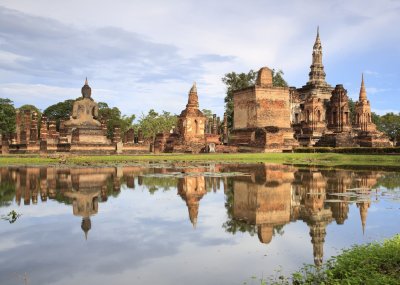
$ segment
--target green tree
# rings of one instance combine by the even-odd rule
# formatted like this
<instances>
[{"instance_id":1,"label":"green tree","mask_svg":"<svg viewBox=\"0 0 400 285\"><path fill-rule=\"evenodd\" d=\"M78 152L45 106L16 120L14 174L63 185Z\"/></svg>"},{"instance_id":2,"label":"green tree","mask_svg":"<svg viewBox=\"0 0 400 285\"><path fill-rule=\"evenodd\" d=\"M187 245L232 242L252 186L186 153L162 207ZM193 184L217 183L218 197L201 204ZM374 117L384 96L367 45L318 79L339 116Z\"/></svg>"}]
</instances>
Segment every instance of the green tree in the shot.
<instances>
[{"instance_id":1,"label":"green tree","mask_svg":"<svg viewBox=\"0 0 400 285\"><path fill-rule=\"evenodd\" d=\"M204 115L205 116L209 119L211 119L213 116L213 112L211 110L207 109L203 109L201 110Z\"/></svg>"},{"instance_id":2,"label":"green tree","mask_svg":"<svg viewBox=\"0 0 400 285\"><path fill-rule=\"evenodd\" d=\"M61 120L67 120L71 117L73 105L76 100L69 99L62 102L60 102L50 106L43 111L43 115L45 115L46 116L48 120L55 120L56 124L57 130L59 129L60 121Z\"/></svg>"},{"instance_id":3,"label":"green tree","mask_svg":"<svg viewBox=\"0 0 400 285\"><path fill-rule=\"evenodd\" d=\"M355 122L355 102L350 98L349 97L348 103L350 115L350 122L353 123Z\"/></svg>"},{"instance_id":4,"label":"green tree","mask_svg":"<svg viewBox=\"0 0 400 285\"><path fill-rule=\"evenodd\" d=\"M379 130L383 131L386 135L388 135L390 139L396 142L396 139L398 139L400 135L400 112L399 114L395 114L391 112L380 117L379 128Z\"/></svg>"},{"instance_id":5,"label":"green tree","mask_svg":"<svg viewBox=\"0 0 400 285\"><path fill-rule=\"evenodd\" d=\"M225 100L225 111L227 115L228 124L228 128L231 129L233 128L233 117L234 113L233 98L233 92L237 90L243 89L254 85L257 77L257 72L251 70L247 73L241 73L231 72L226 74L222 79L223 83L227 86ZM273 80L273 86L278 87L288 87L288 83L284 80L283 76L284 74L282 70L277 71L274 69L272 70Z\"/></svg>"},{"instance_id":6,"label":"green tree","mask_svg":"<svg viewBox=\"0 0 400 285\"><path fill-rule=\"evenodd\" d=\"M36 112L38 115L39 118L41 116L41 112L37 107L33 105L26 104L22 106L17 109L21 112L22 112L26 110L30 110L32 112Z\"/></svg>"},{"instance_id":7,"label":"green tree","mask_svg":"<svg viewBox=\"0 0 400 285\"><path fill-rule=\"evenodd\" d=\"M283 77L284 73L282 70L275 71L275 69L272 70L273 82L273 86L278 87L288 87L288 84Z\"/></svg>"},{"instance_id":8,"label":"green tree","mask_svg":"<svg viewBox=\"0 0 400 285\"><path fill-rule=\"evenodd\" d=\"M131 116L122 115L121 117L121 111L116 107L110 108L107 103L101 102L98 103L99 109L99 120L108 122L107 123L107 135L110 139L112 137L113 131L115 127L119 127L121 130L121 134L124 134L129 128L133 127L133 122L135 119L135 115L129 115Z\"/></svg>"},{"instance_id":9,"label":"green tree","mask_svg":"<svg viewBox=\"0 0 400 285\"><path fill-rule=\"evenodd\" d=\"M15 131L16 117L16 113L12 100L0 98L0 134L9 134Z\"/></svg>"},{"instance_id":10,"label":"green tree","mask_svg":"<svg viewBox=\"0 0 400 285\"><path fill-rule=\"evenodd\" d=\"M373 123L377 126L378 130L381 130L380 126L381 122L381 119L379 115L374 112L371 112L371 119Z\"/></svg>"},{"instance_id":11,"label":"green tree","mask_svg":"<svg viewBox=\"0 0 400 285\"><path fill-rule=\"evenodd\" d=\"M257 78L257 73L251 70L247 73L240 73L232 72L228 73L222 78L222 82L226 85L227 89L226 90L226 95L224 100L225 102L225 111L227 115L228 124L228 128L231 129L233 128L233 114L234 110L233 99L233 91L249 87L255 84L256 76Z\"/></svg>"},{"instance_id":12,"label":"green tree","mask_svg":"<svg viewBox=\"0 0 400 285\"><path fill-rule=\"evenodd\" d=\"M157 133L170 131L177 123L177 116L165 111L160 114L155 111L156 110L151 109L147 115L142 114L137 125L137 128L141 128L143 132L143 136L146 138L151 138L153 141Z\"/></svg>"}]
</instances>

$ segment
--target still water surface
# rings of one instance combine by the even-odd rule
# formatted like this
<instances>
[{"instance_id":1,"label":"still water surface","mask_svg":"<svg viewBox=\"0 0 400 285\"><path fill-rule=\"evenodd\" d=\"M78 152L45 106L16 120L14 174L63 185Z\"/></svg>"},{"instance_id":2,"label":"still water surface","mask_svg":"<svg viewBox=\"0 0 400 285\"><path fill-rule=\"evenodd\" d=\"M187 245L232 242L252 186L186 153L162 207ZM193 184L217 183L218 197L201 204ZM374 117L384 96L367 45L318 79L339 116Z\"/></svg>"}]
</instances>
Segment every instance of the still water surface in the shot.
<instances>
[{"instance_id":1,"label":"still water surface","mask_svg":"<svg viewBox=\"0 0 400 285\"><path fill-rule=\"evenodd\" d=\"M260 284L251 277L261 278L274 273L280 269L287 274L297 269L304 263L320 264L342 248L390 237L400 232L400 172L310 169L279 165L251 164L241 165L214 164L195 167L182 165L173 167L162 165L90 168L54 168L38 167L0 168L0 284L97 284L244 284ZM7 220L7 215L12 209L21 215L15 220Z\"/></svg>"}]
</instances>

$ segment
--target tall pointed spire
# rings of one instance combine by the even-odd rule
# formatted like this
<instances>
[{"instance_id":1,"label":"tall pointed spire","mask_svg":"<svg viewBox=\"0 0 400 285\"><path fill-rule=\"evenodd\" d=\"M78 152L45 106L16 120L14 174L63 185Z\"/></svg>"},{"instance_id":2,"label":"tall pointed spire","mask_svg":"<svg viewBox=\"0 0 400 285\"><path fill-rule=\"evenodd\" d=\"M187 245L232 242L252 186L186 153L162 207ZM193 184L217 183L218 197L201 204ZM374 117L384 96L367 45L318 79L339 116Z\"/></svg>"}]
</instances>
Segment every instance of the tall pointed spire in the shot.
<instances>
[{"instance_id":1,"label":"tall pointed spire","mask_svg":"<svg viewBox=\"0 0 400 285\"><path fill-rule=\"evenodd\" d=\"M319 26L317 26L317 34L314 46L318 44L321 45L321 42L319 34Z\"/></svg>"},{"instance_id":2,"label":"tall pointed spire","mask_svg":"<svg viewBox=\"0 0 400 285\"><path fill-rule=\"evenodd\" d=\"M88 82L87 77L86 77L84 85L88 85Z\"/></svg>"},{"instance_id":3,"label":"tall pointed spire","mask_svg":"<svg viewBox=\"0 0 400 285\"><path fill-rule=\"evenodd\" d=\"M187 108L189 107L194 108L198 108L199 106L198 100L197 89L196 82L194 82L189 92L188 97L188 101Z\"/></svg>"},{"instance_id":4,"label":"tall pointed spire","mask_svg":"<svg viewBox=\"0 0 400 285\"><path fill-rule=\"evenodd\" d=\"M315 41L313 48L312 59L312 65L310 66L311 70L309 74L309 80L307 84L310 85L327 85L326 81L325 80L326 75L324 71L324 67L322 61L322 46L319 33L319 25L317 28L317 33Z\"/></svg>"},{"instance_id":5,"label":"tall pointed spire","mask_svg":"<svg viewBox=\"0 0 400 285\"><path fill-rule=\"evenodd\" d=\"M363 74L362 72L362 79L360 91L359 97L359 101L367 100L367 96L365 87L364 83L364 79Z\"/></svg>"}]
</instances>

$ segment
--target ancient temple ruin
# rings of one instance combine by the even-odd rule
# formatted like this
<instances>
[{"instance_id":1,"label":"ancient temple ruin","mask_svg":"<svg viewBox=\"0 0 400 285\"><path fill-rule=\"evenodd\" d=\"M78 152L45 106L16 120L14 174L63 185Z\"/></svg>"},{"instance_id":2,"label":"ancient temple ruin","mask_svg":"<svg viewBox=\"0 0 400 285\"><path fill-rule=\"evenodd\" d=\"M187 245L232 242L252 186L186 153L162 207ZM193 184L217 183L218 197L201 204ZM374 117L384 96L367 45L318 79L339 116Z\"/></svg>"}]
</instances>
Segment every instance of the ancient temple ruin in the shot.
<instances>
[{"instance_id":1,"label":"ancient temple ruin","mask_svg":"<svg viewBox=\"0 0 400 285\"><path fill-rule=\"evenodd\" d=\"M81 91L82 96L74 102L70 118L67 120L60 120L58 128L55 120L50 120L43 114L39 121L38 113L27 110L21 112L17 110L16 117L16 132L8 136L2 136L1 141L1 149L2 153L13 153L17 154L26 153L47 153L64 152L94 154L135 153L149 153L149 144L144 141L140 129L136 138L135 138L133 129L128 130L122 139L119 126L114 128L111 139L107 137L107 122L103 121L99 122L99 109L98 105L91 96L92 91L86 79Z\"/></svg>"},{"instance_id":2,"label":"ancient temple ruin","mask_svg":"<svg viewBox=\"0 0 400 285\"><path fill-rule=\"evenodd\" d=\"M170 132L156 134L154 145L155 152L188 152L192 153L207 152L215 152L215 147L220 144L220 120L215 114L210 121L199 109L199 103L196 84L195 82L188 93L188 102L185 108L178 117L177 127Z\"/></svg>"},{"instance_id":3,"label":"ancient temple ruin","mask_svg":"<svg viewBox=\"0 0 400 285\"><path fill-rule=\"evenodd\" d=\"M283 87L274 87L272 81L272 70L266 67L259 69L256 85L234 92L234 124L229 143L240 146L243 151L280 151L283 149L291 149L298 144L294 137L290 122L290 111L289 88Z\"/></svg>"},{"instance_id":4,"label":"ancient temple ruin","mask_svg":"<svg viewBox=\"0 0 400 285\"><path fill-rule=\"evenodd\" d=\"M387 147L392 145L387 136L376 130L376 126L372 122L370 106L365 89L364 78L362 80L359 101L356 102L355 113L355 120L352 120L347 92L341 83L334 88L325 81L326 75L322 61L322 45L318 29L312 53L312 63L310 67L309 80L306 84L300 88L274 87L272 83L272 71L266 67L260 68L255 85L244 89L235 91L233 96L234 100L234 125L231 137L230 144L238 146L242 151L279 151L291 149L296 146L352 147L356 146L369 147Z\"/></svg>"}]
</instances>

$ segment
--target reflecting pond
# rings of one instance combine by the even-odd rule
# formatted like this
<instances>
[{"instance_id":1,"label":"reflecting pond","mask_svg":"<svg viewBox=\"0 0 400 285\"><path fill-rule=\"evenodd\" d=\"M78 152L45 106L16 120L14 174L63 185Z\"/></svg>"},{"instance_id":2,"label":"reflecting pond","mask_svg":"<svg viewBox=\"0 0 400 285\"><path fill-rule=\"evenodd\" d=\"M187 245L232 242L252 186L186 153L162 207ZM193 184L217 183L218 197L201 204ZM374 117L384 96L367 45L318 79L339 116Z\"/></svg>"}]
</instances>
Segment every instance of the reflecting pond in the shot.
<instances>
[{"instance_id":1,"label":"reflecting pond","mask_svg":"<svg viewBox=\"0 0 400 285\"><path fill-rule=\"evenodd\" d=\"M335 170L263 164L155 165L145 166L79 168L13 167L0 169L0 284L238 284L260 284L253 276L260 278L281 271L287 275L305 263L319 264L349 245L384 239L400 232L400 173L369 170Z\"/></svg>"}]
</instances>

